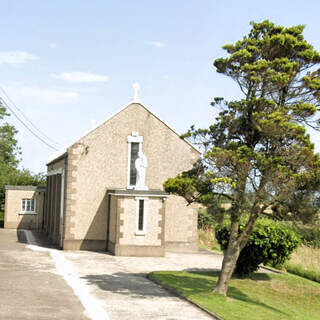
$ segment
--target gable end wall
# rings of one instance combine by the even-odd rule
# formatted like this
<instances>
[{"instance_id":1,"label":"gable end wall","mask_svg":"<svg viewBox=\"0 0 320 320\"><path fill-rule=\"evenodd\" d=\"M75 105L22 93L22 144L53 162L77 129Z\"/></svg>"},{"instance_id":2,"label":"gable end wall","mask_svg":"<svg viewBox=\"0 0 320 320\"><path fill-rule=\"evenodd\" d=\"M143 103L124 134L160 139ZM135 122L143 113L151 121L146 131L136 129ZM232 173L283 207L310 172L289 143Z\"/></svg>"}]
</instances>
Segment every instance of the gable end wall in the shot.
<instances>
[{"instance_id":1,"label":"gable end wall","mask_svg":"<svg viewBox=\"0 0 320 320\"><path fill-rule=\"evenodd\" d=\"M199 157L199 153L151 113L139 104L132 104L73 145L68 150L65 231L65 249L83 249L90 244L99 247L102 251L105 246L106 236L107 210L106 189L127 189L128 161L128 145L127 138L134 131L138 131L143 138L143 150L148 160L148 166L146 176L146 185L151 189L158 189L163 190L163 182L170 177L175 177L178 173L190 169L192 165ZM186 207L185 201L181 198L170 196L166 205L166 226L165 241L176 242L196 242L196 211L190 207ZM179 236L174 228L179 223ZM183 219L184 223L180 223Z\"/></svg>"}]
</instances>

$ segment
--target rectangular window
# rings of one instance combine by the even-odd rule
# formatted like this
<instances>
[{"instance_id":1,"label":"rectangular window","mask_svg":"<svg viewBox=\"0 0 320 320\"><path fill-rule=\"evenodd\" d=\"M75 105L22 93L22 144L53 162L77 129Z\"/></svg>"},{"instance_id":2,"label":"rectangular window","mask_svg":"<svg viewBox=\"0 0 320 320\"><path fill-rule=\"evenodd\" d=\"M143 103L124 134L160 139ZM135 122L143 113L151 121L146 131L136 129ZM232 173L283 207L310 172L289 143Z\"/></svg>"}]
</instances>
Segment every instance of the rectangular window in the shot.
<instances>
[{"instance_id":1,"label":"rectangular window","mask_svg":"<svg viewBox=\"0 0 320 320\"><path fill-rule=\"evenodd\" d=\"M128 162L127 187L128 189L132 189L136 186L137 178L137 171L135 167L135 162L138 157L139 151L142 150L143 137L138 135L140 134L136 131L133 131L131 135L127 137L128 139Z\"/></svg>"},{"instance_id":2,"label":"rectangular window","mask_svg":"<svg viewBox=\"0 0 320 320\"><path fill-rule=\"evenodd\" d=\"M148 198L146 197L137 197L136 200L136 235L146 235L147 215L147 208Z\"/></svg>"},{"instance_id":3,"label":"rectangular window","mask_svg":"<svg viewBox=\"0 0 320 320\"><path fill-rule=\"evenodd\" d=\"M144 200L139 200L139 209L138 226L138 231L142 231L144 230L143 226L144 228Z\"/></svg>"},{"instance_id":4,"label":"rectangular window","mask_svg":"<svg viewBox=\"0 0 320 320\"><path fill-rule=\"evenodd\" d=\"M130 156L130 185L132 186L136 185L136 182L137 174L135 166L135 162L138 157L139 149L139 143L137 142L131 142L130 145L131 145Z\"/></svg>"},{"instance_id":5,"label":"rectangular window","mask_svg":"<svg viewBox=\"0 0 320 320\"><path fill-rule=\"evenodd\" d=\"M22 199L21 210L22 208L21 212L24 213L35 213L35 200L33 199Z\"/></svg>"}]
</instances>

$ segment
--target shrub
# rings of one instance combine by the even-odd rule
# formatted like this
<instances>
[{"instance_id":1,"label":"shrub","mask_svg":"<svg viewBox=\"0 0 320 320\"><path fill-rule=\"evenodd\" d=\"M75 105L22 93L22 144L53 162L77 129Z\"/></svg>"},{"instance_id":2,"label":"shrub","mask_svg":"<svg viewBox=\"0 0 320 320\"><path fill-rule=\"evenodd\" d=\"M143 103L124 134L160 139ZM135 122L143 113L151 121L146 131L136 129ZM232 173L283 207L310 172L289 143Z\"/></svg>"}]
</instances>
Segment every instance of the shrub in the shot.
<instances>
[{"instance_id":1,"label":"shrub","mask_svg":"<svg viewBox=\"0 0 320 320\"><path fill-rule=\"evenodd\" d=\"M198 212L198 229L203 229L201 230L209 229L211 228L214 223L215 225L215 220L213 215L209 213L207 209L200 208Z\"/></svg>"},{"instance_id":2,"label":"shrub","mask_svg":"<svg viewBox=\"0 0 320 320\"><path fill-rule=\"evenodd\" d=\"M250 274L250 273L258 270L260 264L270 264L273 266L281 266L289 257L293 250L297 248L300 243L300 239L296 233L291 229L283 224L267 219L258 220L252 233L249 237L246 245L240 254L236 264L235 273L242 277ZM215 231L217 240L222 249L226 251L230 235L230 226L226 224L222 226L216 226ZM239 228L239 232L244 228L244 224L241 224Z\"/></svg>"}]
</instances>

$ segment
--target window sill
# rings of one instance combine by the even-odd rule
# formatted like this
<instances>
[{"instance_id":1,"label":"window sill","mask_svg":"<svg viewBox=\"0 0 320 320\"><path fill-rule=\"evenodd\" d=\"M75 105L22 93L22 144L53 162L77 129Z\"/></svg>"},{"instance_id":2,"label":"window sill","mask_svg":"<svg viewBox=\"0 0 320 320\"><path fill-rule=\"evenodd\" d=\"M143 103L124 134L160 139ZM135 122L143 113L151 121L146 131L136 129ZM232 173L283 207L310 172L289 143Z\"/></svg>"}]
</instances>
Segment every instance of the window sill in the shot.
<instances>
[{"instance_id":1,"label":"window sill","mask_svg":"<svg viewBox=\"0 0 320 320\"><path fill-rule=\"evenodd\" d=\"M37 212L31 212L25 211L27 212L20 212L19 215L37 215Z\"/></svg>"},{"instance_id":2,"label":"window sill","mask_svg":"<svg viewBox=\"0 0 320 320\"><path fill-rule=\"evenodd\" d=\"M134 234L137 236L146 236L146 232L144 231L138 231Z\"/></svg>"}]
</instances>

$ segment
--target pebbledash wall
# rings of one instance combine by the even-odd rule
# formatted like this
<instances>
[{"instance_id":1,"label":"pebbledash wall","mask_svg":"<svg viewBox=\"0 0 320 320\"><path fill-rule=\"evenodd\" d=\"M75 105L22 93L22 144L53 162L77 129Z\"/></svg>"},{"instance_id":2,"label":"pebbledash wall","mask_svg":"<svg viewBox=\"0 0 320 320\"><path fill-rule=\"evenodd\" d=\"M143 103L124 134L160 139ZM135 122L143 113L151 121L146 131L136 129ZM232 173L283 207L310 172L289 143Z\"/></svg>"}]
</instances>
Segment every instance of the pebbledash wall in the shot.
<instances>
[{"instance_id":1,"label":"pebbledash wall","mask_svg":"<svg viewBox=\"0 0 320 320\"><path fill-rule=\"evenodd\" d=\"M43 204L45 189L40 187L30 186L14 186L7 185L5 188L5 209L4 224L4 228L13 229L35 229L40 230L42 229L43 215ZM34 200L34 211L29 211L23 210L22 205L23 200Z\"/></svg>"},{"instance_id":2,"label":"pebbledash wall","mask_svg":"<svg viewBox=\"0 0 320 320\"><path fill-rule=\"evenodd\" d=\"M165 192L158 190L108 190L108 210L110 219L107 223L107 226L112 226L107 233L107 250L117 255L130 256L163 256L165 253L165 201L168 196ZM145 218L143 230L137 230L137 208L140 200L144 200Z\"/></svg>"},{"instance_id":3,"label":"pebbledash wall","mask_svg":"<svg viewBox=\"0 0 320 320\"><path fill-rule=\"evenodd\" d=\"M51 218L51 225L58 222L60 226L51 227L51 229L61 230L60 234L54 238L51 231L51 237L65 249L105 250L107 245L113 249L114 254L136 255L143 255L138 247L148 245L161 247L157 255L162 255L164 249L190 251L197 250L197 207L192 205L188 206L185 200L181 197L171 195L166 197L160 192L157 198L150 199L154 210L150 210L147 223L153 226L145 237L134 235L135 228L133 220L135 214L134 193L132 196L112 195L110 205L107 196L108 190L128 190L128 137L134 133L143 138L142 149L148 160L148 165L146 173L146 184L151 191L163 191L163 182L192 167L199 157L200 153L188 143L180 138L177 134L142 105L137 103L132 103L98 127L72 145L62 154L55 159L48 163L48 176L61 175L63 194L63 207L60 221ZM60 193L59 185L53 183L53 189ZM45 229L48 224L50 218L45 216ZM108 213L110 217L109 231L107 229ZM111 217L111 211L116 215ZM149 255L145 249L145 255ZM122 212L126 208L126 213ZM109 237L107 242L107 233Z\"/></svg>"}]
</instances>

